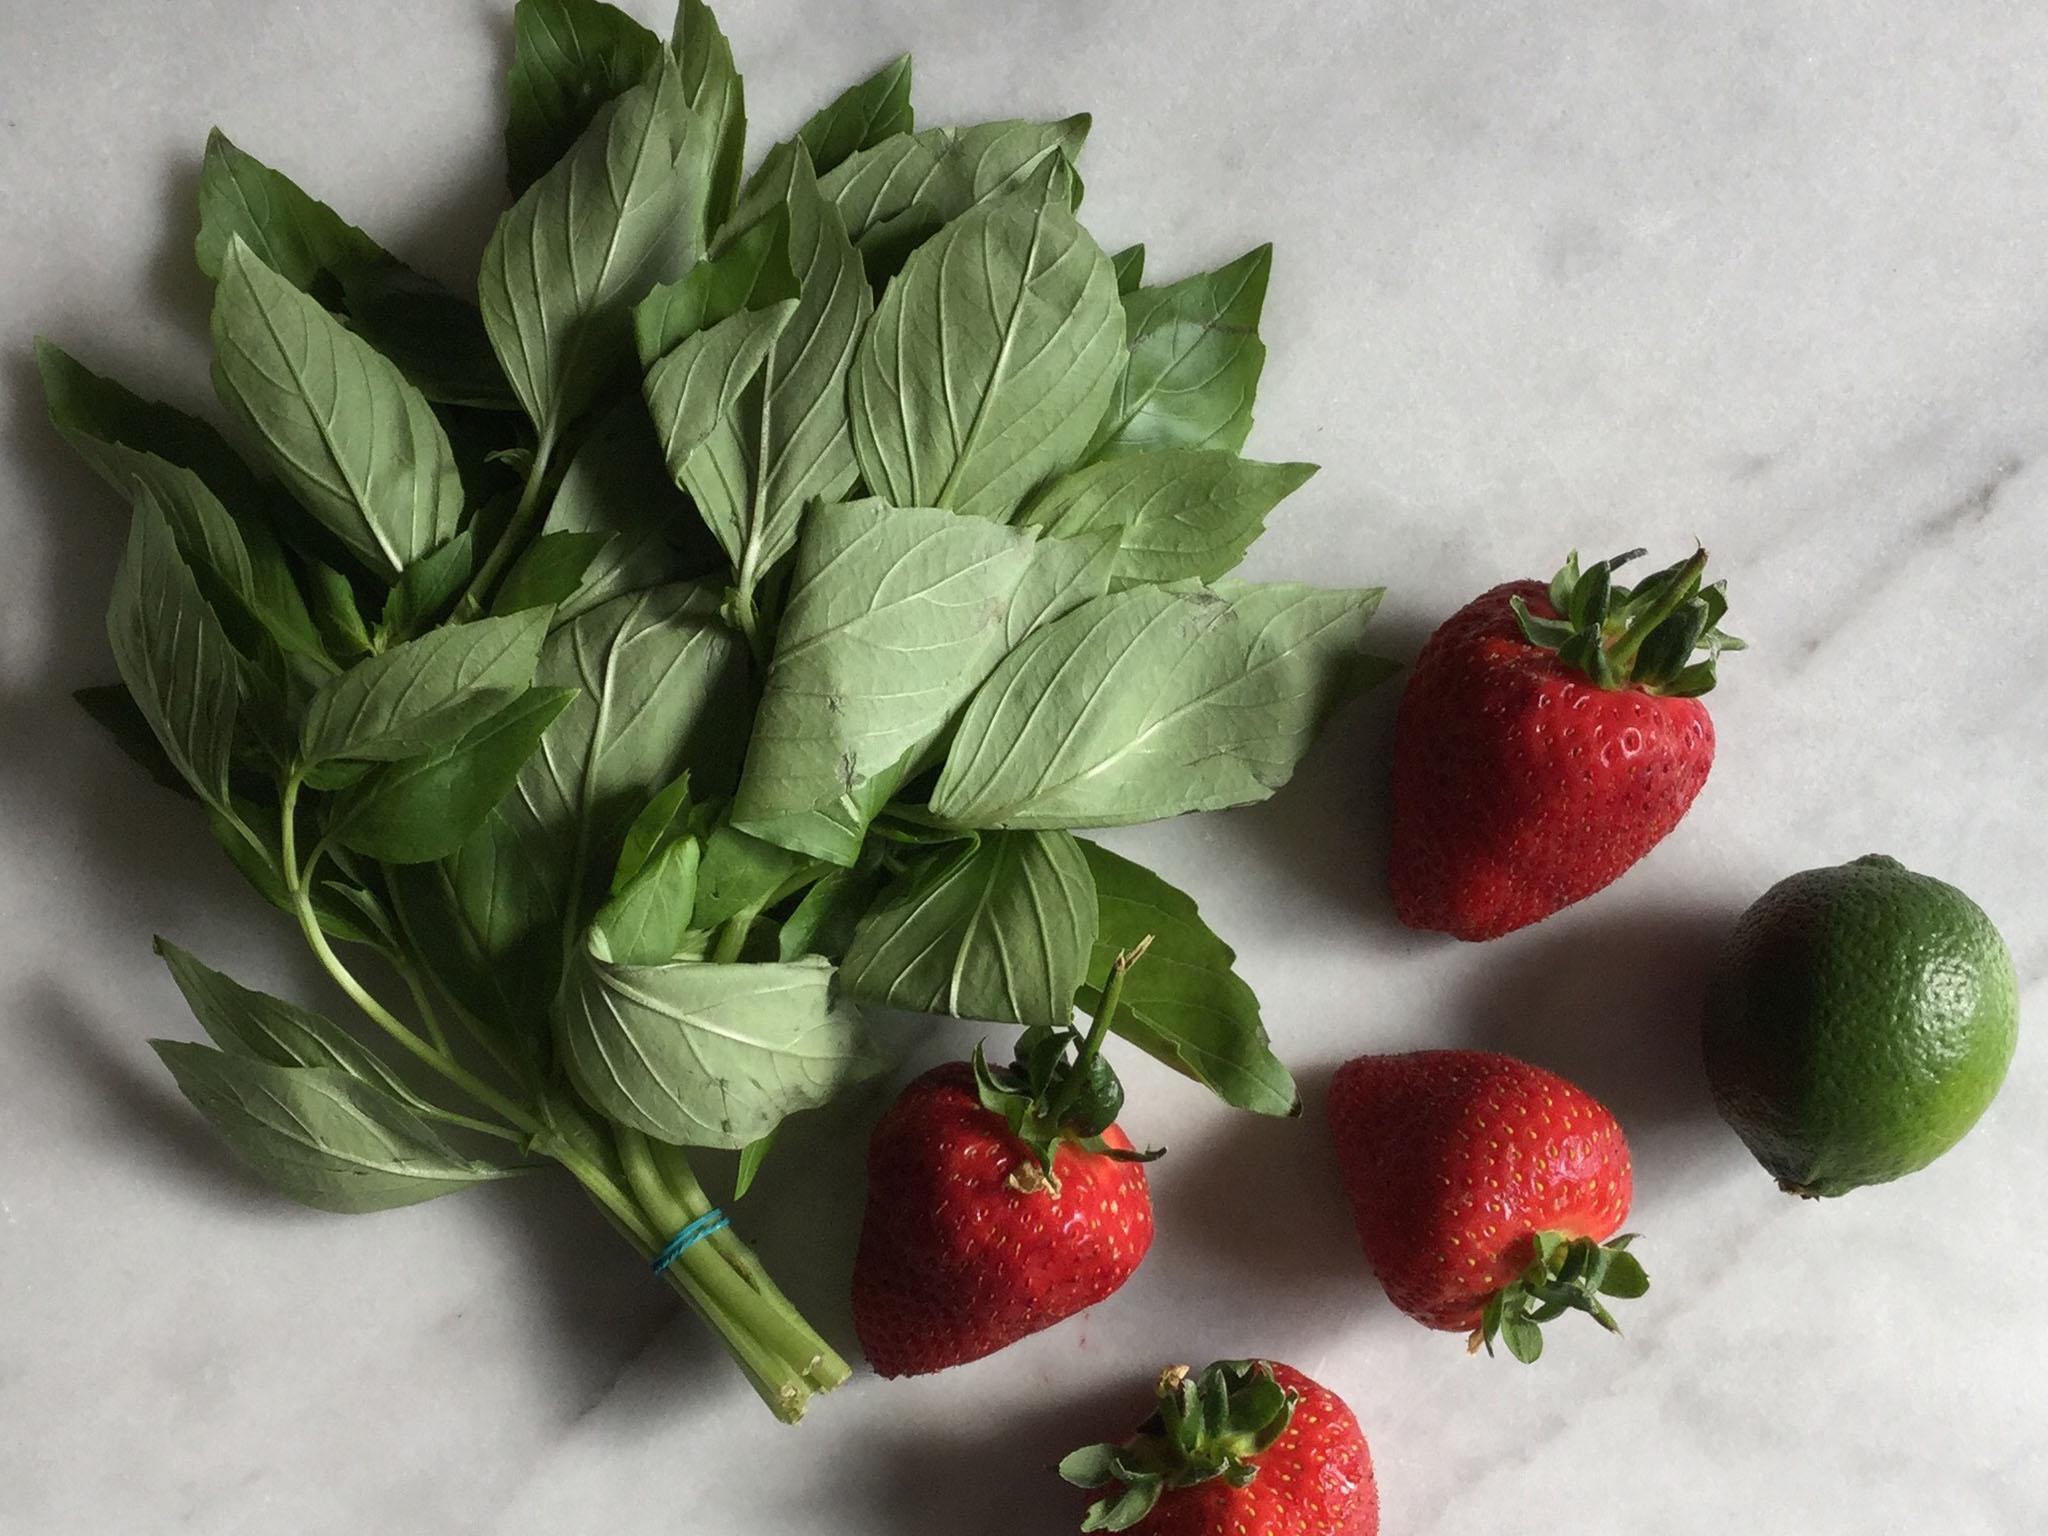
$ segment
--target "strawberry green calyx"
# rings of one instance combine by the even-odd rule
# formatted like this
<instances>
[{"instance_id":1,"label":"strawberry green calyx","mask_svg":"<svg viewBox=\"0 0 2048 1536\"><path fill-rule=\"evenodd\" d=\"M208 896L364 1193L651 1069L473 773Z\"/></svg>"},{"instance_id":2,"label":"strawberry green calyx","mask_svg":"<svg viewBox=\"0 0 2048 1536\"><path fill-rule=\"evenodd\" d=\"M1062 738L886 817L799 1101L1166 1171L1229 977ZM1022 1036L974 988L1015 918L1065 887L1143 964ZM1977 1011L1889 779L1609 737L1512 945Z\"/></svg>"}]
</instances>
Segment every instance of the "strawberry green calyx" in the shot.
<instances>
[{"instance_id":1,"label":"strawberry green calyx","mask_svg":"<svg viewBox=\"0 0 2048 1536\"><path fill-rule=\"evenodd\" d=\"M1158 1408L1135 1436L1121 1444L1096 1444L1073 1452L1059 1463L1059 1473L1067 1482L1090 1489L1119 1485L1119 1491L1092 1504L1081 1527L1084 1532L1128 1530L1148 1516L1164 1492L1221 1478L1234 1487L1248 1486L1258 1476L1257 1457L1273 1446L1288 1429L1300 1395L1281 1386L1270 1365L1262 1361L1222 1361L1197 1375L1184 1365L1171 1368L1160 1377Z\"/></svg>"},{"instance_id":2,"label":"strawberry green calyx","mask_svg":"<svg viewBox=\"0 0 2048 1536\"><path fill-rule=\"evenodd\" d=\"M1622 1331L1599 1298L1633 1299L1647 1293L1649 1278L1638 1260L1627 1251L1636 1234L1624 1233L1603 1244L1589 1237L1569 1238L1556 1230L1535 1233L1533 1259L1521 1275L1490 1297L1480 1325L1467 1340L1472 1353L1484 1348L1491 1356L1496 1337L1501 1338L1514 1358L1526 1364L1540 1358L1543 1346L1541 1325L1572 1311L1585 1311L1611 1333Z\"/></svg>"},{"instance_id":3,"label":"strawberry green calyx","mask_svg":"<svg viewBox=\"0 0 2048 1536\"><path fill-rule=\"evenodd\" d=\"M1060 1191L1054 1158L1062 1140L1112 1160L1148 1162L1162 1155L1160 1150L1138 1152L1109 1145L1102 1137L1122 1108L1125 1095L1119 1079L1101 1051L1120 1003L1125 977L1153 942L1149 936L1115 959L1101 1004L1085 1037L1072 1027L1033 1026L1019 1037L1014 1062L1007 1068L991 1068L980 1044L973 1053L972 1065L981 1105L1004 1118L1012 1133L1032 1151L1036 1165L1024 1164L1010 1177L1021 1192Z\"/></svg>"},{"instance_id":4,"label":"strawberry green calyx","mask_svg":"<svg viewBox=\"0 0 2048 1536\"><path fill-rule=\"evenodd\" d=\"M1724 582L1701 585L1708 554L1702 547L1689 558L1657 572L1633 588L1613 584L1614 569L1646 552L1634 549L1581 570L1574 550L1550 583L1549 599L1557 617L1538 617L1518 595L1509 601L1521 633L1530 643L1556 652L1560 660L1591 677L1602 690L1635 689L1664 696L1691 697L1706 693L1715 685L1717 657L1724 651L1744 649L1744 643L1719 628L1728 607ZM1695 662L1695 650L1706 654Z\"/></svg>"}]
</instances>

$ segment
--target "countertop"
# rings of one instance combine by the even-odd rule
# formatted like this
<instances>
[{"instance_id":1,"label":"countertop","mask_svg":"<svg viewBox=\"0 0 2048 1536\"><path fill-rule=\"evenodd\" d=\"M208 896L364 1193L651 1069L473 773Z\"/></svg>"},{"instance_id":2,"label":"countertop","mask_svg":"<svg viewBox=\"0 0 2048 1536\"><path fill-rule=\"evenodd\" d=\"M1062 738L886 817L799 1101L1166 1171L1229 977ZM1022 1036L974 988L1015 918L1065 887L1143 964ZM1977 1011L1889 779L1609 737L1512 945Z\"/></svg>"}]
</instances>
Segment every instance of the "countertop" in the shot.
<instances>
[{"instance_id":1,"label":"countertop","mask_svg":"<svg viewBox=\"0 0 2048 1536\"><path fill-rule=\"evenodd\" d=\"M1705 5L1128 0L969 7L934 0L724 4L763 145L844 84L910 48L921 122L1091 111L1087 219L1106 247L1145 240L1155 281L1276 243L1255 455L1323 464L1254 551L1248 574L1387 586L1380 648L1408 660L1437 620L1493 583L1642 543L1667 559L1704 540L1752 649L1724 663L1714 775L1682 827L1616 887L1548 922L1482 947L1400 929L1384 894L1384 781L1397 683L1354 706L1271 804L1118 835L1190 893L1237 950L1312 1110L1293 1124L1235 1115L1162 1069L1131 1063L1126 1127L1171 1149L1155 1172L1158 1246L1126 1291L977 1367L891 1384L863 1372L794 1431L773 1424L702 1333L569 1189L527 1180L381 1216L324 1217L267 1194L180 1101L144 1039L196 1032L148 943L161 932L250 983L321 1000L286 924L237 882L190 811L135 773L67 697L114 674L101 622L123 520L44 421L28 339L40 331L152 395L205 403L204 282L190 260L198 154L213 123L439 276L466 279L503 197L499 131L510 12L493 1L9 0L0 43L0 1279L0 1530L176 1532L1035 1533L1076 1529L1080 1500L1047 1470L1067 1447L1124 1428L1163 1363L1256 1353L1292 1361L1348 1398L1372 1439L1390 1534L1444 1536L1538 1526L1586 1533L2021 1536L2048 1527L2039 1196L2048 1064L2038 1024L2048 993L2048 712L2048 12L2019 0ZM1782 1197L1711 1110L1695 1043L1701 978L1736 913L1781 875L1879 850L1957 882L1986 907L2015 949L2028 1019L2007 1087L1974 1135L1926 1173L1829 1203ZM1618 1340L1561 1325L1539 1367L1477 1359L1391 1310L1358 1259L1319 1116L1322 1087L1348 1054L1452 1042L1507 1048L1561 1071L1611 1102L1632 1136L1649 1293ZM872 1096L819 1115L767 1169L741 1220L787 1289L850 1350L845 1288ZM912 1032L910 1065L967 1049L973 1030L936 1022Z\"/></svg>"}]
</instances>

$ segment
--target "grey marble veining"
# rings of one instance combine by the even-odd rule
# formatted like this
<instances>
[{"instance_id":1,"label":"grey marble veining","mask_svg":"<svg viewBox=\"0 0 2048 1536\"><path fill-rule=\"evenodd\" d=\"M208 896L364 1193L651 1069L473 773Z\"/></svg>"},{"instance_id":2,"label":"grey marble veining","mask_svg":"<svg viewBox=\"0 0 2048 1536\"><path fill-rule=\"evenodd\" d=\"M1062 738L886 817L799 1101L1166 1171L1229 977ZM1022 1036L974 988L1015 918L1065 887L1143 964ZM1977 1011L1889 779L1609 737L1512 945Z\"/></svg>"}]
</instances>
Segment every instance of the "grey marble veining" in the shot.
<instances>
[{"instance_id":1,"label":"grey marble veining","mask_svg":"<svg viewBox=\"0 0 2048 1536\"><path fill-rule=\"evenodd\" d=\"M1355 709L1274 803L1118 837L1191 892L1234 945L1314 1103L1336 1062L1361 1049L1472 1041L1528 1054L1608 1097L1632 1134L1651 1291L1620 1342L1561 1330L1537 1370L1480 1362L1392 1313L1361 1271L1319 1127L1236 1118L1165 1072L1133 1063L1127 1127L1172 1149L1155 1175L1159 1244L1120 1297L979 1367L903 1384L861 1376L796 1431L781 1430L570 1191L529 1182L369 1219L324 1218L269 1198L186 1112L142 1042L192 1029L146 941L159 930L254 984L321 998L284 927L239 886L184 808L137 778L65 697L112 674L100 620L120 523L44 424L26 338L41 329L152 394L203 400L203 283L188 259L198 148L214 122L428 268L453 279L472 267L498 201L504 14L486 1L9 3L0 43L0 849L0 1531L391 1532L1017 1533L1073 1529L1079 1508L1045 1469L1070 1444L1123 1428L1163 1362L1255 1352L1285 1357L1346 1395L1372 1436L1390 1532L1442 1536L1554 1523L1585 1533L2024 1536L2048 1526L2036 1293L2048 1250L2037 1208L2048 1072L2036 1025L2048 992L2048 719L2038 705L2048 661L2048 14L2019 0L1712 5L1058 3L994 8L915 0L723 4L764 142L845 81L912 47L925 120L1092 110L1087 216L1107 245L1143 238L1162 278L1276 242L1256 454L1324 464L1258 546L1251 575L1388 585L1382 644L1405 658L1449 609L1502 578L1547 573L1564 551L1708 543L1748 640L1712 700L1722 758L1682 829L1617 888L1547 924L1477 949L1399 930L1381 890L1390 690ZM1783 873L1880 849L1963 884L2002 924L2026 981L2021 1048L2005 1093L1974 1137L1925 1175L1824 1205L1782 1199L1708 1108L1692 1035L1701 975L1732 914ZM869 1101L805 1126L741 1217L790 1293L850 1347L844 1289ZM936 1027L913 1041L913 1061L966 1049Z\"/></svg>"}]
</instances>

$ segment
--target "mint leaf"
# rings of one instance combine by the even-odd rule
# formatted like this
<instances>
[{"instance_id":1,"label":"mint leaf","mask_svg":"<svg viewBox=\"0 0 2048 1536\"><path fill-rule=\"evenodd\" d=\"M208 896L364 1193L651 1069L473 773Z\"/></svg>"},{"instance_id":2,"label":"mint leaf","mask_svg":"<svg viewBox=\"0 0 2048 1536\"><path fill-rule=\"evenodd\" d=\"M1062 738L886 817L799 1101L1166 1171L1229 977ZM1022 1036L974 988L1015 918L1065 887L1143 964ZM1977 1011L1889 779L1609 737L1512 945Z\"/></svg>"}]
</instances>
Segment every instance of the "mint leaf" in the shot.
<instances>
[{"instance_id":1,"label":"mint leaf","mask_svg":"<svg viewBox=\"0 0 2048 1536\"><path fill-rule=\"evenodd\" d=\"M599 0L520 0L514 10L514 56L507 80L509 107L505 136L508 182L515 196L525 191L566 154L606 103L657 74L665 53L659 38L625 13Z\"/></svg>"},{"instance_id":2,"label":"mint leaf","mask_svg":"<svg viewBox=\"0 0 2048 1536\"><path fill-rule=\"evenodd\" d=\"M1002 653L1006 610L1030 559L1031 540L1016 530L934 509L890 508L873 501L818 509L807 520L731 819L738 828L784 842L780 819L850 803L845 836L824 847L809 838L794 845L837 863L850 864L869 816L896 789L898 768L931 745Z\"/></svg>"},{"instance_id":3,"label":"mint leaf","mask_svg":"<svg viewBox=\"0 0 2048 1536\"><path fill-rule=\"evenodd\" d=\"M1240 450L1250 431L1254 398L1266 353L1257 331L1270 273L1271 246L1262 245L1221 269L1160 287L1136 289L1122 299L1127 320L1128 359L1088 452L1091 459L1148 448L1179 446Z\"/></svg>"},{"instance_id":4,"label":"mint leaf","mask_svg":"<svg viewBox=\"0 0 2048 1536\"><path fill-rule=\"evenodd\" d=\"M506 1175L510 1171L465 1157L451 1149L420 1115L392 1094L332 1067L284 1067L185 1042L154 1039L151 1043L185 1095L252 1169L289 1197L323 1210L352 1213L389 1209L418 1202Z\"/></svg>"},{"instance_id":5,"label":"mint leaf","mask_svg":"<svg viewBox=\"0 0 2048 1536\"><path fill-rule=\"evenodd\" d=\"M1294 584L1234 585L1225 590L1139 588L1095 600L1029 637L998 666L967 709L930 802L934 812L958 826L1016 828L1118 825L1263 800L1286 781L1328 715L1355 692L1394 669L1359 649L1380 591L1324 591Z\"/></svg>"},{"instance_id":6,"label":"mint leaf","mask_svg":"<svg viewBox=\"0 0 2048 1536\"><path fill-rule=\"evenodd\" d=\"M308 764L339 758L391 761L434 750L453 741L507 704L509 695L528 687L548 624L544 611L444 627L364 661L322 685L308 704L301 732L301 755Z\"/></svg>"},{"instance_id":7,"label":"mint leaf","mask_svg":"<svg viewBox=\"0 0 2048 1536\"><path fill-rule=\"evenodd\" d=\"M971 843L936 849L921 859L859 926L841 972L848 991L862 1002L966 1018L1055 1027L1070 1023L1075 992L1084 977L1099 922L1096 889L1078 841L1064 831L988 834Z\"/></svg>"},{"instance_id":8,"label":"mint leaf","mask_svg":"<svg viewBox=\"0 0 2048 1536\"><path fill-rule=\"evenodd\" d=\"M1099 896L1100 924L1088 965L1082 1006L1097 1011L1116 956L1151 936L1144 963L1128 970L1114 1031L1156 1058L1206 1086L1232 1106L1267 1115L1298 1115L1301 1101L1287 1069L1273 1056L1254 992L1234 971L1235 952L1202 921L1195 902L1149 869L1084 839L1078 841Z\"/></svg>"},{"instance_id":9,"label":"mint leaf","mask_svg":"<svg viewBox=\"0 0 2048 1536\"><path fill-rule=\"evenodd\" d=\"M257 257L235 237L226 251L213 314L216 386L222 398L261 438L274 468L306 509L370 567L393 579L414 560L456 534L464 496L449 441L424 398L390 363Z\"/></svg>"},{"instance_id":10,"label":"mint leaf","mask_svg":"<svg viewBox=\"0 0 2048 1536\"><path fill-rule=\"evenodd\" d=\"M936 506L1004 521L1039 482L1076 462L1116 380L1122 320L1109 261L1073 218L1051 180L991 201L948 226L916 252L891 284L860 347L849 383L849 410L862 474L872 489L898 505Z\"/></svg>"},{"instance_id":11,"label":"mint leaf","mask_svg":"<svg viewBox=\"0 0 2048 1536\"><path fill-rule=\"evenodd\" d=\"M658 966L628 966L602 961L586 952L576 958L562 994L555 1023L566 1069L582 1095L609 1118L672 1144L738 1149L767 1135L787 1115L822 1104L868 1070L874 1058L858 1013L831 1000L833 967L818 958L787 964L720 964L686 960Z\"/></svg>"},{"instance_id":12,"label":"mint leaf","mask_svg":"<svg viewBox=\"0 0 2048 1536\"><path fill-rule=\"evenodd\" d=\"M206 602L153 492L138 484L128 543L116 580L107 620L109 638L121 679L171 762L203 800L218 809L228 806L228 781L239 695L238 662L218 619Z\"/></svg>"},{"instance_id":13,"label":"mint leaf","mask_svg":"<svg viewBox=\"0 0 2048 1536\"><path fill-rule=\"evenodd\" d=\"M1313 464L1260 464L1220 450L1166 449L1122 455L1084 467L1055 481L1036 497L1019 520L1067 537L1107 528L1120 530L1120 548L1112 570L1115 586L1215 579L1233 570L1263 529L1267 514L1315 473Z\"/></svg>"}]
</instances>

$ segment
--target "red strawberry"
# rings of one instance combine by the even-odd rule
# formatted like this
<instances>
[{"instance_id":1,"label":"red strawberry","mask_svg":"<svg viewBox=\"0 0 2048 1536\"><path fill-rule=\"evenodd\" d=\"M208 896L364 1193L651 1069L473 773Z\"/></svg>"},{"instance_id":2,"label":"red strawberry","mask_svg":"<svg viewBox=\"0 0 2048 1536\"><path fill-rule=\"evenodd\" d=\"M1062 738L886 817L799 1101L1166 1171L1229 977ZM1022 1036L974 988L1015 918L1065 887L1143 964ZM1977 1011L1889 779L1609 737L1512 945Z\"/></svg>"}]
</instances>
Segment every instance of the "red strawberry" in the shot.
<instances>
[{"instance_id":1,"label":"red strawberry","mask_svg":"<svg viewBox=\"0 0 2048 1536\"><path fill-rule=\"evenodd\" d=\"M1727 606L1722 584L1701 588L1706 552L1651 576L1633 590L1611 585L1611 571L1641 550L1580 570L1574 553L1548 587L1524 580L1495 587L1448 619L1426 642L1400 701L1394 752L1390 878L1396 913L1404 924L1480 941L1524 927L1596 892L1620 876L1676 826L1706 781L1715 749L1712 723L1698 696L1712 687L1717 653L1742 646L1717 628Z\"/></svg>"},{"instance_id":2,"label":"red strawberry","mask_svg":"<svg viewBox=\"0 0 2048 1536\"><path fill-rule=\"evenodd\" d=\"M1233 1361L1214 1364L1198 1377L1179 1366L1161 1376L1157 1411L1130 1441L1086 1447L1062 1460L1060 1474L1078 1486L1118 1488L1091 1507L1083 1531L1134 1531L1153 1536L1373 1536L1379 1530L1377 1494L1368 1446L1350 1409L1334 1394L1287 1365L1263 1361Z\"/></svg>"},{"instance_id":3,"label":"red strawberry","mask_svg":"<svg viewBox=\"0 0 2048 1536\"><path fill-rule=\"evenodd\" d=\"M945 1063L913 1081L877 1125L869 1146L867 1202L853 1277L854 1327L871 1365L884 1377L924 1374L982 1358L1106 1298L1130 1279L1151 1245L1154 1226L1143 1160L1113 1121L1123 1092L1098 1051L1121 992L1121 976L1145 946L1119 960L1095 1023L1069 1062L1073 1030L1032 1029L1020 1038L1016 1065L1001 1072L990 1069L977 1048L973 1063Z\"/></svg>"},{"instance_id":4,"label":"red strawberry","mask_svg":"<svg viewBox=\"0 0 2048 1536\"><path fill-rule=\"evenodd\" d=\"M1472 1332L1471 1347L1490 1346L1499 1333L1517 1359L1532 1360L1542 1351L1539 1325L1569 1310L1585 1310L1611 1331L1619 1331L1598 1297L1639 1297L1649 1284L1624 1235L1608 1242L1628 1213L1632 1195L1632 1165L1623 1131L1608 1110L1590 1096L1552 1073L1504 1055L1476 1051L1442 1050L1356 1058L1340 1068L1331 1086L1329 1114L1341 1168L1367 1259L1394 1305L1429 1328Z\"/></svg>"}]
</instances>

